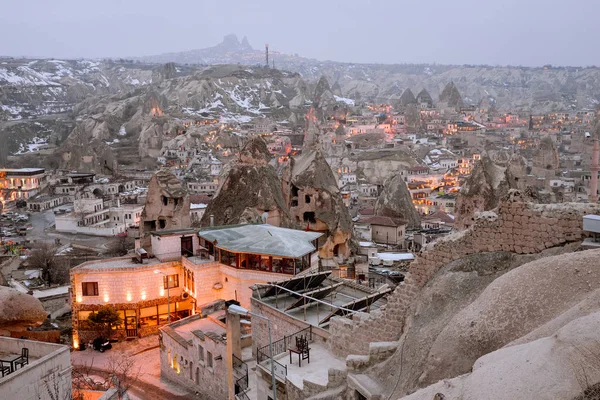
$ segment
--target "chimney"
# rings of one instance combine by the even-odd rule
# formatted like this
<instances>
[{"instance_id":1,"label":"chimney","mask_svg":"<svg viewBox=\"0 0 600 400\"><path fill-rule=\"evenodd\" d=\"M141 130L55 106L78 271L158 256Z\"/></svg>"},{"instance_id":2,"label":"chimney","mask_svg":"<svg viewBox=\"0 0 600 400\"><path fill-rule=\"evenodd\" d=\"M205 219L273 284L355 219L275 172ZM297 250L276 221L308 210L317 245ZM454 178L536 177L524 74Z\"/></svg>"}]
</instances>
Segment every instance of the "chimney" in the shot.
<instances>
[{"instance_id":1,"label":"chimney","mask_svg":"<svg viewBox=\"0 0 600 400\"><path fill-rule=\"evenodd\" d=\"M210 215L210 227L214 227L214 215Z\"/></svg>"},{"instance_id":2,"label":"chimney","mask_svg":"<svg viewBox=\"0 0 600 400\"><path fill-rule=\"evenodd\" d=\"M590 169L591 175L590 192L589 201L594 204L598 202L598 173L600 170L599 162L600 150L599 138L595 138L594 141L592 153L592 164Z\"/></svg>"}]
</instances>

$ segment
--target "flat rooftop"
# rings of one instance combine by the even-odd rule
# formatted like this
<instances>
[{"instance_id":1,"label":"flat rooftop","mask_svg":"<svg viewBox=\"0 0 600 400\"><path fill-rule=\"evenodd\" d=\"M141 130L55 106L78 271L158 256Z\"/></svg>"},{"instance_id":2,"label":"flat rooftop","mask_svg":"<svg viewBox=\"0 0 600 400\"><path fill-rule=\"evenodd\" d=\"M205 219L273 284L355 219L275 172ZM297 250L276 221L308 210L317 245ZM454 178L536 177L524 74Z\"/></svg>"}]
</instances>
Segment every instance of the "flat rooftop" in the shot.
<instances>
[{"instance_id":1,"label":"flat rooftop","mask_svg":"<svg viewBox=\"0 0 600 400\"><path fill-rule=\"evenodd\" d=\"M173 262L169 261L162 262L157 258L152 258L144 259L142 264L135 262L133 262L131 256L127 257L123 257L100 260L89 261L71 269L75 272L82 271L93 271L116 270L122 270L135 269L155 266L161 264L169 264Z\"/></svg>"},{"instance_id":2,"label":"flat rooftop","mask_svg":"<svg viewBox=\"0 0 600 400\"><path fill-rule=\"evenodd\" d=\"M184 339L189 342L195 336L199 336L212 333L219 337L224 337L226 330L222 325L215 321L215 319L219 318L224 312L212 314L204 318L196 318L198 319L190 318L188 321L188 318L178 321L174 324L170 325L172 329Z\"/></svg>"},{"instance_id":3,"label":"flat rooftop","mask_svg":"<svg viewBox=\"0 0 600 400\"><path fill-rule=\"evenodd\" d=\"M236 253L246 253L267 255L291 258L299 258L316 250L315 246L311 242L323 235L323 233L298 230L277 227L266 224L247 224L249 225L227 226L200 230L198 233L200 237L213 243L216 247Z\"/></svg>"},{"instance_id":4,"label":"flat rooftop","mask_svg":"<svg viewBox=\"0 0 600 400\"><path fill-rule=\"evenodd\" d=\"M28 363L23 368L19 368L9 374L4 376L0 376L0 388L6 382L26 375L36 368L39 368L40 363L46 362L56 357L64 357L67 361L67 367L70 350L68 346L50 343L35 341L24 339L19 339L4 337L0 337L0 360L11 362L21 355L22 348L26 348L29 350Z\"/></svg>"},{"instance_id":5,"label":"flat rooftop","mask_svg":"<svg viewBox=\"0 0 600 400\"><path fill-rule=\"evenodd\" d=\"M40 174L44 174L46 169L42 168L20 168L18 169L0 169L0 173L6 173L6 176L17 176L24 175L28 176Z\"/></svg>"}]
</instances>

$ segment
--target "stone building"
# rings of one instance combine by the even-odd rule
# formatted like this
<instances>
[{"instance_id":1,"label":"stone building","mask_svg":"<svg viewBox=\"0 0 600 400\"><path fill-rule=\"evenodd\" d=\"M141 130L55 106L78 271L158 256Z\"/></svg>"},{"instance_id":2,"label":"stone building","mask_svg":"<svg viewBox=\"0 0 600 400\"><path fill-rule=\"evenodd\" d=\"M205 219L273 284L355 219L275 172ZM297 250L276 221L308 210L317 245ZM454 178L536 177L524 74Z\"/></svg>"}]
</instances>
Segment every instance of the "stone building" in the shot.
<instances>
[{"instance_id":1,"label":"stone building","mask_svg":"<svg viewBox=\"0 0 600 400\"><path fill-rule=\"evenodd\" d=\"M0 169L0 199L3 202L22 199L28 199L38 193L46 184L46 178L45 169L41 168L21 168L19 169Z\"/></svg>"},{"instance_id":2,"label":"stone building","mask_svg":"<svg viewBox=\"0 0 600 400\"><path fill-rule=\"evenodd\" d=\"M226 304L223 300L203 305L199 313L168 325L161 328L159 333L161 376L202 395L202 398L218 400L224 400L228 398L228 374L227 343L229 339L226 324L227 314L225 310ZM248 324L241 324L238 317L236 323L241 326L236 330L241 347L248 347L252 344ZM243 363L239 357L233 365L239 365ZM247 386L247 369L246 367L245 383ZM243 388L237 387L236 393Z\"/></svg>"},{"instance_id":3,"label":"stone building","mask_svg":"<svg viewBox=\"0 0 600 400\"><path fill-rule=\"evenodd\" d=\"M152 177L149 183L145 206L141 216L140 229L140 233L142 241L142 246L147 247L150 245L150 234L156 231L189 228L191 224L190 217L190 203L185 184L178 179L171 173L165 170L161 170Z\"/></svg>"},{"instance_id":4,"label":"stone building","mask_svg":"<svg viewBox=\"0 0 600 400\"><path fill-rule=\"evenodd\" d=\"M99 236L114 236L126 233L129 227L138 227L140 223L140 218L143 209L143 205L133 204L121 204L118 199L111 207L110 202L105 202L100 198L82 198L74 201L74 207L73 212L67 214L55 216L57 232L78 233Z\"/></svg>"},{"instance_id":5,"label":"stone building","mask_svg":"<svg viewBox=\"0 0 600 400\"><path fill-rule=\"evenodd\" d=\"M151 233L151 254L138 250L139 258L124 257L85 262L71 270L71 291L73 311L73 342L75 347L96 337L97 333L86 322L90 315L104 305L112 305L122 317L123 324L115 329L113 336L117 338L145 336L154 333L170 319L175 320L195 314L197 305L220 299L237 301L244 306L249 307L251 292L250 286L277 280L295 274L312 267L312 255L316 250L314 244L321 234L275 227L268 225L247 225L232 227L220 227L198 231L190 229L156 231Z\"/></svg>"}]
</instances>

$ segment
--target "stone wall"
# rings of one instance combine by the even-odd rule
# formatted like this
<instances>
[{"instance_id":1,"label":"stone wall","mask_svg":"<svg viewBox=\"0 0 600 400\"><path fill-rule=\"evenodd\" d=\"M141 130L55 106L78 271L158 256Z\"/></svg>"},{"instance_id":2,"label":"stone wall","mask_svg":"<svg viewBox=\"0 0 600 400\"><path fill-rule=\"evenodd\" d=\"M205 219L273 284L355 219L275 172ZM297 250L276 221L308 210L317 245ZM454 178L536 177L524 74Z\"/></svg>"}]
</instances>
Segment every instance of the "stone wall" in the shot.
<instances>
[{"instance_id":1,"label":"stone wall","mask_svg":"<svg viewBox=\"0 0 600 400\"><path fill-rule=\"evenodd\" d=\"M0 399L31 400L46 400L70 398L71 390L71 365L69 348L66 346L29 340L12 339L2 337L0 341L0 347L3 353L12 357L21 354L21 349L25 347L29 349L29 364L2 378L0 386Z\"/></svg>"},{"instance_id":2,"label":"stone wall","mask_svg":"<svg viewBox=\"0 0 600 400\"><path fill-rule=\"evenodd\" d=\"M284 336L289 336L309 327L309 323L302 321L273 308L253 298L251 298L251 311L259 315L263 315L271 321L271 329L272 339L274 342L284 338ZM259 318L252 318L252 336L253 340L252 349L253 354L256 358L256 348L269 345L267 321ZM326 330L313 326L312 329L312 340L324 343L328 340L329 334Z\"/></svg>"},{"instance_id":3,"label":"stone wall","mask_svg":"<svg viewBox=\"0 0 600 400\"><path fill-rule=\"evenodd\" d=\"M226 343L210 335L195 333L191 340L187 340L169 326L161 328L160 357L161 377L176 383L201 394L199 398L214 400L224 400L228 398L226 355ZM196 320L201 317L198 315L187 318L188 323ZM208 351L212 354L212 366L208 365ZM199 356L199 351L203 351L203 357Z\"/></svg>"},{"instance_id":4,"label":"stone wall","mask_svg":"<svg viewBox=\"0 0 600 400\"><path fill-rule=\"evenodd\" d=\"M368 354L369 343L379 341L394 341L399 339L403 331L405 314L417 292L430 280L441 267L466 255L483 252L506 251L521 254L538 253L545 249L582 240L584 233L582 229L583 216L589 214L600 214L600 205L576 203L544 204L534 204L523 198L521 192L512 189L496 211L487 211L476 214L475 223L469 229L455 233L425 247L410 266L405 281L389 296L387 306L368 315L359 314L351 321L345 318L333 317L330 324L331 337L328 342L332 351L339 356L346 356L350 354Z\"/></svg>"}]
</instances>

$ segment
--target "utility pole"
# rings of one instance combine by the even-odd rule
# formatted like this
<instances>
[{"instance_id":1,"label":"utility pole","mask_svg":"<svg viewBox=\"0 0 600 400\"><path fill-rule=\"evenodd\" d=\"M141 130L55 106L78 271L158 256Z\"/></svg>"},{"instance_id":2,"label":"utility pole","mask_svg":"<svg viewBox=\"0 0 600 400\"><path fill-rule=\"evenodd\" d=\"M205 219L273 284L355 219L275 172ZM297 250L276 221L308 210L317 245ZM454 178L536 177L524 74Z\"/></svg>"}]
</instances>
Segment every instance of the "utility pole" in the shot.
<instances>
[{"instance_id":1,"label":"utility pole","mask_svg":"<svg viewBox=\"0 0 600 400\"><path fill-rule=\"evenodd\" d=\"M268 69L269 65L269 45L267 44L265 44L265 49L266 63L265 65Z\"/></svg>"},{"instance_id":2,"label":"utility pole","mask_svg":"<svg viewBox=\"0 0 600 400\"><path fill-rule=\"evenodd\" d=\"M594 204L598 202L598 174L600 170L599 162L600 154L600 148L599 139L596 137L594 141L592 153L592 162L590 170L591 174L590 191L590 195L589 197L590 203L594 203Z\"/></svg>"}]
</instances>

